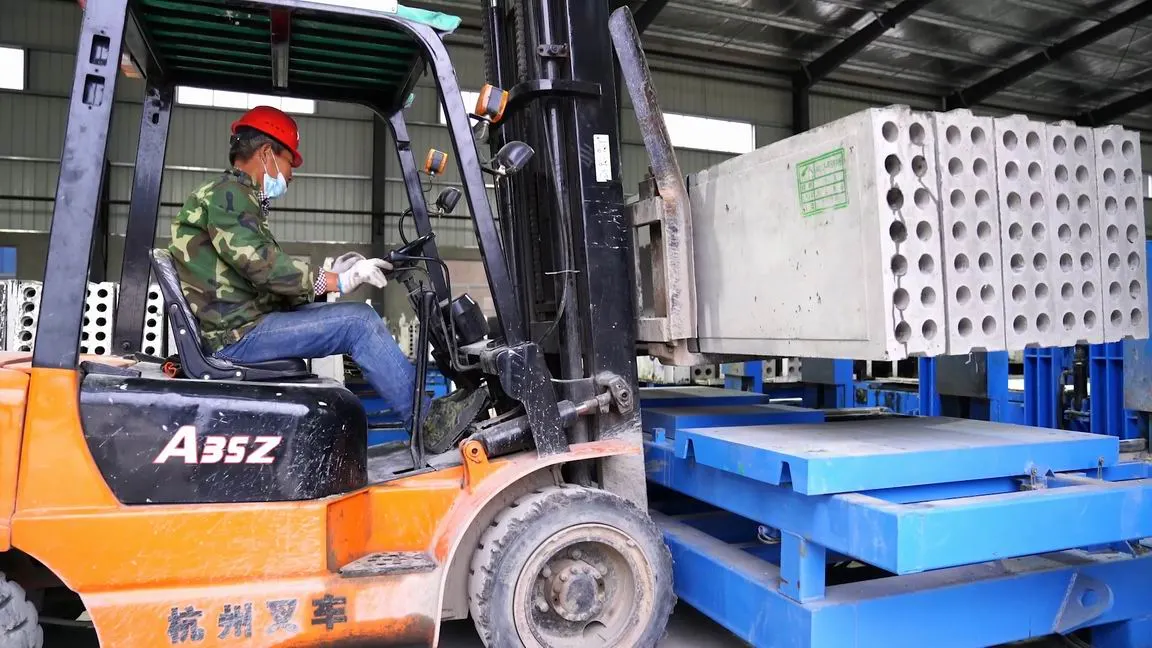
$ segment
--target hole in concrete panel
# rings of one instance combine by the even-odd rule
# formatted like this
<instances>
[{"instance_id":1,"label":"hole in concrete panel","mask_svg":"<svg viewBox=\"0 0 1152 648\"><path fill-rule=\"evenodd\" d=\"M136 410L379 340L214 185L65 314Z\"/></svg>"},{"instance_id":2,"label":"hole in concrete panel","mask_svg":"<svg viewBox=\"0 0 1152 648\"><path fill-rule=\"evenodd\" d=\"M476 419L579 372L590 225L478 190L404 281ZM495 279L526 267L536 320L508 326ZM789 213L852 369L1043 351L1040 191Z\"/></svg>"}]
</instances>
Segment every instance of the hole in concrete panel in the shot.
<instances>
[{"instance_id":1,"label":"hole in concrete panel","mask_svg":"<svg viewBox=\"0 0 1152 648\"><path fill-rule=\"evenodd\" d=\"M1139 309L1132 309L1130 313L1130 322L1133 326L1137 326L1141 325L1143 317L1142 311Z\"/></svg>"},{"instance_id":2,"label":"hole in concrete panel","mask_svg":"<svg viewBox=\"0 0 1152 648\"><path fill-rule=\"evenodd\" d=\"M1040 141L1039 137L1036 132L1029 132L1026 137L1026 144L1028 148L1034 151L1039 149L1040 145Z\"/></svg>"},{"instance_id":3,"label":"hole in concrete panel","mask_svg":"<svg viewBox=\"0 0 1152 648\"><path fill-rule=\"evenodd\" d=\"M1010 260L1010 265L1013 270L1018 273L1023 271L1025 266L1025 262L1024 258L1022 254L1016 253L1018 254L1013 254Z\"/></svg>"},{"instance_id":4,"label":"hole in concrete panel","mask_svg":"<svg viewBox=\"0 0 1152 648\"><path fill-rule=\"evenodd\" d=\"M99 312L103 312L108 310L108 304L103 302L96 304L96 310Z\"/></svg>"},{"instance_id":5,"label":"hole in concrete panel","mask_svg":"<svg viewBox=\"0 0 1152 648\"><path fill-rule=\"evenodd\" d=\"M896 308L900 310L905 310L909 304L910 298L908 293L904 288L900 288L893 292L893 303Z\"/></svg>"},{"instance_id":6,"label":"hole in concrete panel","mask_svg":"<svg viewBox=\"0 0 1152 648\"><path fill-rule=\"evenodd\" d=\"M1058 229L1058 237L1060 241L1064 242L1068 242L1071 238L1071 228L1066 224L1062 224Z\"/></svg>"},{"instance_id":7,"label":"hole in concrete panel","mask_svg":"<svg viewBox=\"0 0 1152 648\"><path fill-rule=\"evenodd\" d=\"M1087 213L1091 208L1091 200L1087 194L1081 194L1078 198L1078 209L1083 213Z\"/></svg>"},{"instance_id":8,"label":"hole in concrete panel","mask_svg":"<svg viewBox=\"0 0 1152 648\"><path fill-rule=\"evenodd\" d=\"M988 171L988 166L986 161L982 158L977 157L974 161L972 167L973 173L980 178L984 177Z\"/></svg>"},{"instance_id":9,"label":"hole in concrete panel","mask_svg":"<svg viewBox=\"0 0 1152 648\"><path fill-rule=\"evenodd\" d=\"M918 266L922 273L929 274L934 271L934 260L930 254L924 254L919 257Z\"/></svg>"},{"instance_id":10,"label":"hole in concrete panel","mask_svg":"<svg viewBox=\"0 0 1152 648\"><path fill-rule=\"evenodd\" d=\"M896 175L902 170L902 165L898 156L894 154L889 154L885 159L885 170L892 176Z\"/></svg>"},{"instance_id":11,"label":"hole in concrete panel","mask_svg":"<svg viewBox=\"0 0 1152 648\"><path fill-rule=\"evenodd\" d=\"M895 123L888 121L883 124L882 129L882 134L885 140L889 142L895 142L899 134L899 130Z\"/></svg>"},{"instance_id":12,"label":"hole in concrete panel","mask_svg":"<svg viewBox=\"0 0 1152 648\"><path fill-rule=\"evenodd\" d=\"M1039 282L1036 286L1034 290L1034 294L1037 299L1047 299L1049 293L1049 289L1047 284L1043 282Z\"/></svg>"},{"instance_id":13,"label":"hole in concrete panel","mask_svg":"<svg viewBox=\"0 0 1152 648\"><path fill-rule=\"evenodd\" d=\"M1110 297L1115 298L1119 297L1121 293L1121 286L1119 282L1112 281L1109 285L1109 293Z\"/></svg>"},{"instance_id":14,"label":"hole in concrete panel","mask_svg":"<svg viewBox=\"0 0 1152 648\"><path fill-rule=\"evenodd\" d=\"M1090 281L1083 282L1081 293L1083 297L1089 299L1093 297L1095 293L1095 288L1094 283Z\"/></svg>"},{"instance_id":15,"label":"hole in concrete panel","mask_svg":"<svg viewBox=\"0 0 1152 648\"><path fill-rule=\"evenodd\" d=\"M911 331L910 325L906 322L900 322L895 328L895 336L898 342L905 343L910 339Z\"/></svg>"},{"instance_id":16,"label":"hole in concrete panel","mask_svg":"<svg viewBox=\"0 0 1152 648\"><path fill-rule=\"evenodd\" d=\"M1094 265L1094 258L1091 253L1085 252L1080 256L1080 262L1082 270L1087 271L1091 269Z\"/></svg>"},{"instance_id":17,"label":"hole in concrete panel","mask_svg":"<svg viewBox=\"0 0 1152 648\"><path fill-rule=\"evenodd\" d=\"M982 321L982 329L985 335L991 335L995 333L997 325L996 324L996 319L992 316L985 316Z\"/></svg>"},{"instance_id":18,"label":"hole in concrete panel","mask_svg":"<svg viewBox=\"0 0 1152 648\"><path fill-rule=\"evenodd\" d=\"M1127 261L1129 269L1134 271L1139 269L1141 264L1140 255L1136 252L1130 252L1127 258Z\"/></svg>"},{"instance_id":19,"label":"hole in concrete panel","mask_svg":"<svg viewBox=\"0 0 1152 648\"><path fill-rule=\"evenodd\" d=\"M950 202L954 208L960 208L964 206L966 200L963 191L956 189L951 192L950 197Z\"/></svg>"},{"instance_id":20,"label":"hole in concrete panel","mask_svg":"<svg viewBox=\"0 0 1152 648\"><path fill-rule=\"evenodd\" d=\"M1141 283L1137 280L1130 281L1129 289L1130 297L1133 299L1139 299L1141 295ZM1118 283L1115 283L1116 289L1114 296L1119 296L1120 292L1120 287Z\"/></svg>"},{"instance_id":21,"label":"hole in concrete panel","mask_svg":"<svg viewBox=\"0 0 1152 648\"><path fill-rule=\"evenodd\" d=\"M1088 181L1089 177L1088 171L1086 167L1082 165L1079 165L1076 170L1076 177L1077 181L1081 183L1085 183Z\"/></svg>"},{"instance_id":22,"label":"hole in concrete panel","mask_svg":"<svg viewBox=\"0 0 1152 648\"><path fill-rule=\"evenodd\" d=\"M1018 334L1024 333L1027 329L1027 320L1022 314L1013 319L1013 327L1014 331Z\"/></svg>"},{"instance_id":23,"label":"hole in concrete panel","mask_svg":"<svg viewBox=\"0 0 1152 648\"><path fill-rule=\"evenodd\" d=\"M1047 258L1045 254L1041 253L1038 253L1034 255L1032 262L1033 266L1036 271L1042 271L1046 268L1047 262Z\"/></svg>"},{"instance_id":24,"label":"hole in concrete panel","mask_svg":"<svg viewBox=\"0 0 1152 648\"><path fill-rule=\"evenodd\" d=\"M927 241L932 237L933 231L932 227L928 221L920 221L917 225L916 232L919 239L923 241Z\"/></svg>"},{"instance_id":25,"label":"hole in concrete panel","mask_svg":"<svg viewBox=\"0 0 1152 648\"><path fill-rule=\"evenodd\" d=\"M1009 130L1004 133L1002 140L1005 147L1009 150L1014 150L1018 143L1018 139L1014 131Z\"/></svg>"},{"instance_id":26,"label":"hole in concrete panel","mask_svg":"<svg viewBox=\"0 0 1152 648\"><path fill-rule=\"evenodd\" d=\"M1067 272L1071 272L1074 266L1073 259L1071 255L1067 253L1063 253L1059 258L1059 264L1062 271Z\"/></svg>"},{"instance_id":27,"label":"hole in concrete panel","mask_svg":"<svg viewBox=\"0 0 1152 648\"><path fill-rule=\"evenodd\" d=\"M1086 223L1082 223L1079 228L1078 233L1080 240L1086 242L1091 238L1092 234L1092 229L1090 225Z\"/></svg>"},{"instance_id":28,"label":"hole in concrete panel","mask_svg":"<svg viewBox=\"0 0 1152 648\"><path fill-rule=\"evenodd\" d=\"M973 144L980 145L984 144L986 140L986 134L984 130L980 127L974 127L971 132L971 140Z\"/></svg>"},{"instance_id":29,"label":"hole in concrete panel","mask_svg":"<svg viewBox=\"0 0 1152 648\"><path fill-rule=\"evenodd\" d=\"M922 335L927 340L932 340L935 336L937 332L937 324L932 320L930 319L925 321L922 327Z\"/></svg>"},{"instance_id":30,"label":"hole in concrete panel","mask_svg":"<svg viewBox=\"0 0 1152 648\"><path fill-rule=\"evenodd\" d=\"M1062 136L1058 135L1053 138L1053 150L1058 154L1062 154L1066 152L1067 146L1067 142Z\"/></svg>"},{"instance_id":31,"label":"hole in concrete panel","mask_svg":"<svg viewBox=\"0 0 1152 648\"><path fill-rule=\"evenodd\" d=\"M1118 204L1117 200L1113 197L1110 196L1105 199L1105 209L1108 214L1115 214L1118 209Z\"/></svg>"},{"instance_id":32,"label":"hole in concrete panel","mask_svg":"<svg viewBox=\"0 0 1152 648\"><path fill-rule=\"evenodd\" d=\"M1033 192L1030 197L1030 204L1031 208L1035 210L1039 210L1043 209L1044 205L1044 201L1043 197L1040 192Z\"/></svg>"},{"instance_id":33,"label":"hole in concrete panel","mask_svg":"<svg viewBox=\"0 0 1152 648\"><path fill-rule=\"evenodd\" d=\"M1131 141L1124 141L1121 146L1122 153L1125 158L1131 159L1134 155L1134 146Z\"/></svg>"},{"instance_id":34,"label":"hole in concrete panel","mask_svg":"<svg viewBox=\"0 0 1152 648\"><path fill-rule=\"evenodd\" d=\"M1136 175L1133 169L1125 169L1123 177L1125 184L1134 184L1136 181Z\"/></svg>"},{"instance_id":35,"label":"hole in concrete panel","mask_svg":"<svg viewBox=\"0 0 1152 648\"><path fill-rule=\"evenodd\" d=\"M1069 175L1068 170L1066 166L1062 164L1056 166L1055 171L1055 177L1059 183L1065 183L1069 180Z\"/></svg>"},{"instance_id":36,"label":"hole in concrete panel","mask_svg":"<svg viewBox=\"0 0 1152 648\"><path fill-rule=\"evenodd\" d=\"M994 261L992 255L986 252L980 255L978 259L978 264L981 270L986 272L991 270L993 266Z\"/></svg>"},{"instance_id":37,"label":"hole in concrete panel","mask_svg":"<svg viewBox=\"0 0 1152 648\"><path fill-rule=\"evenodd\" d=\"M984 284L981 288L980 292L981 300L985 303L991 303L995 298L995 288L990 284Z\"/></svg>"},{"instance_id":38,"label":"hole in concrete panel","mask_svg":"<svg viewBox=\"0 0 1152 648\"><path fill-rule=\"evenodd\" d=\"M949 143L954 145L959 144L961 138L961 134L959 129L955 126L949 126L946 130L946 138Z\"/></svg>"},{"instance_id":39,"label":"hole in concrete panel","mask_svg":"<svg viewBox=\"0 0 1152 648\"><path fill-rule=\"evenodd\" d=\"M1129 196L1125 200L1125 209L1129 212L1134 212L1137 207L1137 203L1134 197Z\"/></svg>"},{"instance_id":40,"label":"hole in concrete panel","mask_svg":"<svg viewBox=\"0 0 1152 648\"><path fill-rule=\"evenodd\" d=\"M1086 153L1087 147L1087 143L1085 138L1081 135L1077 135L1074 140L1074 149L1077 153L1082 154Z\"/></svg>"},{"instance_id":41,"label":"hole in concrete panel","mask_svg":"<svg viewBox=\"0 0 1152 648\"><path fill-rule=\"evenodd\" d=\"M925 209L929 206L931 199L930 193L925 188L918 188L914 193L914 200L916 205L921 209Z\"/></svg>"},{"instance_id":42,"label":"hole in concrete panel","mask_svg":"<svg viewBox=\"0 0 1152 648\"><path fill-rule=\"evenodd\" d=\"M1110 139L1105 139L1101 146L1101 150L1102 154L1106 157L1111 157L1115 151L1115 147L1113 141Z\"/></svg>"},{"instance_id":43,"label":"hole in concrete panel","mask_svg":"<svg viewBox=\"0 0 1152 648\"><path fill-rule=\"evenodd\" d=\"M957 328L958 332L961 336L966 337L971 334L972 330L972 325L971 321L967 318L962 318L958 321Z\"/></svg>"},{"instance_id":44,"label":"hole in concrete panel","mask_svg":"<svg viewBox=\"0 0 1152 648\"><path fill-rule=\"evenodd\" d=\"M1130 224L1126 229L1126 237L1129 243L1135 243L1141 238L1139 229L1135 224Z\"/></svg>"},{"instance_id":45,"label":"hole in concrete panel","mask_svg":"<svg viewBox=\"0 0 1152 648\"><path fill-rule=\"evenodd\" d=\"M970 289L966 286L960 286L956 291L956 300L958 304L962 305L967 304L971 297L971 293Z\"/></svg>"},{"instance_id":46,"label":"hole in concrete panel","mask_svg":"<svg viewBox=\"0 0 1152 648\"><path fill-rule=\"evenodd\" d=\"M108 289L102 288L97 291L97 296L102 299L108 297L109 293Z\"/></svg>"},{"instance_id":47,"label":"hole in concrete panel","mask_svg":"<svg viewBox=\"0 0 1152 648\"><path fill-rule=\"evenodd\" d=\"M898 188L894 187L889 189L886 196L888 205L892 210L896 211L902 208L904 199L902 191Z\"/></svg>"},{"instance_id":48,"label":"hole in concrete panel","mask_svg":"<svg viewBox=\"0 0 1152 648\"><path fill-rule=\"evenodd\" d=\"M1123 323L1122 313L1118 310L1113 310L1110 315L1110 321L1113 326L1119 326Z\"/></svg>"},{"instance_id":49,"label":"hole in concrete panel","mask_svg":"<svg viewBox=\"0 0 1152 648\"><path fill-rule=\"evenodd\" d=\"M1116 180L1116 175L1115 171L1111 168L1107 168L1103 174L1103 179L1105 184L1111 186L1115 184Z\"/></svg>"},{"instance_id":50,"label":"hole in concrete panel","mask_svg":"<svg viewBox=\"0 0 1152 648\"><path fill-rule=\"evenodd\" d=\"M948 168L950 173L954 176L958 176L962 173L964 169L963 164L960 159L956 157L952 157L948 163Z\"/></svg>"},{"instance_id":51,"label":"hole in concrete panel","mask_svg":"<svg viewBox=\"0 0 1152 648\"><path fill-rule=\"evenodd\" d=\"M103 317L98 317L96 320L96 325L102 327L107 325L107 319Z\"/></svg>"},{"instance_id":52,"label":"hole in concrete panel","mask_svg":"<svg viewBox=\"0 0 1152 648\"><path fill-rule=\"evenodd\" d=\"M923 177L926 172L927 166L926 159L920 155L915 155L912 160L912 169L914 174L918 177Z\"/></svg>"},{"instance_id":53,"label":"hole in concrete panel","mask_svg":"<svg viewBox=\"0 0 1152 648\"><path fill-rule=\"evenodd\" d=\"M981 240L986 240L991 237L992 233L991 224L986 221L979 221L977 228L977 237Z\"/></svg>"},{"instance_id":54,"label":"hole in concrete panel","mask_svg":"<svg viewBox=\"0 0 1152 648\"><path fill-rule=\"evenodd\" d=\"M1106 230L1106 235L1107 239L1111 242L1117 242L1119 237L1119 228L1115 225L1109 225Z\"/></svg>"},{"instance_id":55,"label":"hole in concrete panel","mask_svg":"<svg viewBox=\"0 0 1152 648\"><path fill-rule=\"evenodd\" d=\"M1021 203L1021 198L1019 194L1015 192L1010 192L1007 197L1006 201L1009 208L1013 210L1019 210Z\"/></svg>"},{"instance_id":56,"label":"hole in concrete panel","mask_svg":"<svg viewBox=\"0 0 1152 648\"><path fill-rule=\"evenodd\" d=\"M1037 241L1042 241L1046 233L1046 229L1043 223L1038 222L1033 224L1031 231L1032 237Z\"/></svg>"},{"instance_id":57,"label":"hole in concrete panel","mask_svg":"<svg viewBox=\"0 0 1152 648\"><path fill-rule=\"evenodd\" d=\"M966 235L966 226L962 221L957 221L952 228L952 235L955 240L960 241L964 239Z\"/></svg>"},{"instance_id":58,"label":"hole in concrete panel","mask_svg":"<svg viewBox=\"0 0 1152 648\"><path fill-rule=\"evenodd\" d=\"M889 230L889 234L892 241L898 244L904 242L907 238L907 229L905 225L902 221L893 221L890 225Z\"/></svg>"},{"instance_id":59,"label":"hole in concrete panel","mask_svg":"<svg viewBox=\"0 0 1152 648\"><path fill-rule=\"evenodd\" d=\"M100 341L104 340L107 337L105 332L99 331L101 332L96 332L94 336L96 340Z\"/></svg>"},{"instance_id":60,"label":"hole in concrete panel","mask_svg":"<svg viewBox=\"0 0 1152 648\"><path fill-rule=\"evenodd\" d=\"M936 300L936 295L934 289L930 287L926 287L922 289L920 297L921 303L925 306L933 306Z\"/></svg>"},{"instance_id":61,"label":"hole in concrete panel","mask_svg":"<svg viewBox=\"0 0 1152 648\"><path fill-rule=\"evenodd\" d=\"M1019 302L1023 302L1026 297L1026 288L1022 285L1018 284L1013 287L1012 292L1012 296L1014 301Z\"/></svg>"},{"instance_id":62,"label":"hole in concrete panel","mask_svg":"<svg viewBox=\"0 0 1152 648\"><path fill-rule=\"evenodd\" d=\"M1051 325L1050 318L1047 314L1041 313L1036 319L1036 327L1040 332L1044 332L1048 331Z\"/></svg>"},{"instance_id":63,"label":"hole in concrete panel","mask_svg":"<svg viewBox=\"0 0 1152 648\"><path fill-rule=\"evenodd\" d=\"M1108 257L1107 262L1109 269L1114 271L1120 269L1120 258L1119 254L1111 253Z\"/></svg>"},{"instance_id":64,"label":"hole in concrete panel","mask_svg":"<svg viewBox=\"0 0 1152 648\"><path fill-rule=\"evenodd\" d=\"M1017 163L1013 161L1009 161L1005 166L1005 174L1006 178L1010 180L1014 180L1018 178L1019 174L1019 169Z\"/></svg>"},{"instance_id":65,"label":"hole in concrete panel","mask_svg":"<svg viewBox=\"0 0 1152 648\"><path fill-rule=\"evenodd\" d=\"M1028 170L1029 176L1033 181L1040 181L1042 173L1042 168L1037 162L1033 162L1029 164Z\"/></svg>"},{"instance_id":66,"label":"hole in concrete panel","mask_svg":"<svg viewBox=\"0 0 1152 648\"><path fill-rule=\"evenodd\" d=\"M989 194L985 190L981 189L975 193L975 203L978 208L983 208L989 203L990 199Z\"/></svg>"},{"instance_id":67,"label":"hole in concrete panel","mask_svg":"<svg viewBox=\"0 0 1152 648\"><path fill-rule=\"evenodd\" d=\"M1086 311L1082 318L1084 325L1087 329L1091 329L1095 326L1097 317L1094 311Z\"/></svg>"},{"instance_id":68,"label":"hole in concrete panel","mask_svg":"<svg viewBox=\"0 0 1152 648\"><path fill-rule=\"evenodd\" d=\"M954 266L957 271L962 273L967 271L969 268L969 261L968 257L964 254L960 254L955 257L954 262Z\"/></svg>"},{"instance_id":69,"label":"hole in concrete panel","mask_svg":"<svg viewBox=\"0 0 1152 648\"><path fill-rule=\"evenodd\" d=\"M1076 323L1076 319L1073 313L1067 311L1063 316L1062 320L1065 330L1072 330Z\"/></svg>"},{"instance_id":70,"label":"hole in concrete panel","mask_svg":"<svg viewBox=\"0 0 1152 648\"><path fill-rule=\"evenodd\" d=\"M914 122L909 129L909 136L912 143L916 145L923 145L925 138L925 128L918 122Z\"/></svg>"},{"instance_id":71,"label":"hole in concrete panel","mask_svg":"<svg viewBox=\"0 0 1152 648\"><path fill-rule=\"evenodd\" d=\"M899 276L904 276L907 272L907 259L902 255L897 254L892 257L891 262L891 270L894 275Z\"/></svg>"},{"instance_id":72,"label":"hole in concrete panel","mask_svg":"<svg viewBox=\"0 0 1152 648\"><path fill-rule=\"evenodd\" d=\"M1058 211L1062 213L1067 213L1070 208L1070 203L1069 198L1064 194L1062 193L1058 195L1056 203Z\"/></svg>"}]
</instances>

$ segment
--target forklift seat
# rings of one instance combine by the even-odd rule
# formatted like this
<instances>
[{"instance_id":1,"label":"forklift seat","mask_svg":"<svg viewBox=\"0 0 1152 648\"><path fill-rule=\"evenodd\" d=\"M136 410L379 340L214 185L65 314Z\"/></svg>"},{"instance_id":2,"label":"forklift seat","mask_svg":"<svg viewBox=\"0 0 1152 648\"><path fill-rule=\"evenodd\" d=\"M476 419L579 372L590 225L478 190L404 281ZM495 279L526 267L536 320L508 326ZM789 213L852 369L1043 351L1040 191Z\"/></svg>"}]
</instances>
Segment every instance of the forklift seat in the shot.
<instances>
[{"instance_id":1,"label":"forklift seat","mask_svg":"<svg viewBox=\"0 0 1152 648\"><path fill-rule=\"evenodd\" d=\"M192 314L182 291L179 277L167 250L153 249L152 254L152 265L165 301L167 313L183 371L189 377L210 380L269 381L304 378L311 376L306 363L302 358L280 359L241 365L206 354L203 347L196 317Z\"/></svg>"}]
</instances>

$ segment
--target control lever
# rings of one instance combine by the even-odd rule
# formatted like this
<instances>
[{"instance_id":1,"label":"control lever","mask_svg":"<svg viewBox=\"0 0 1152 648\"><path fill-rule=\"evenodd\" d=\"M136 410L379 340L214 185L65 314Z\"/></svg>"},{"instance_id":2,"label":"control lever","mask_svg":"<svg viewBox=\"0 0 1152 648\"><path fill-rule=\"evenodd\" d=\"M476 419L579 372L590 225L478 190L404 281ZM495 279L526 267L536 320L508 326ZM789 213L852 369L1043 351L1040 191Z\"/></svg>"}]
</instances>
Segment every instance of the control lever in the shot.
<instances>
[{"instance_id":1,"label":"control lever","mask_svg":"<svg viewBox=\"0 0 1152 648\"><path fill-rule=\"evenodd\" d=\"M421 257L424 246L435 238L435 232L417 238L409 242L404 245L389 252L383 259L392 265L394 270L401 265L408 265L420 259L413 257Z\"/></svg>"}]
</instances>

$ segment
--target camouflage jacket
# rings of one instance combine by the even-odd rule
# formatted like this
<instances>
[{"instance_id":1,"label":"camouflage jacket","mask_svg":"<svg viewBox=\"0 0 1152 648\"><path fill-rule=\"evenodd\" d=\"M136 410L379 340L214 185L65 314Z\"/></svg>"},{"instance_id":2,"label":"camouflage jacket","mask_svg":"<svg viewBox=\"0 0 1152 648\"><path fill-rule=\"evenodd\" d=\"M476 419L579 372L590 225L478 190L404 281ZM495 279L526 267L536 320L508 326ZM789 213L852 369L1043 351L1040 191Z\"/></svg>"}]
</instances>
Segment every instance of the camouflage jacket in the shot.
<instances>
[{"instance_id":1,"label":"camouflage jacket","mask_svg":"<svg viewBox=\"0 0 1152 648\"><path fill-rule=\"evenodd\" d=\"M233 168L193 192L173 221L170 252L190 309L198 319L204 341L213 353L237 341L268 313L284 310L312 301L314 273L309 264L293 258L282 250L270 230L253 181L247 174Z\"/></svg>"}]
</instances>

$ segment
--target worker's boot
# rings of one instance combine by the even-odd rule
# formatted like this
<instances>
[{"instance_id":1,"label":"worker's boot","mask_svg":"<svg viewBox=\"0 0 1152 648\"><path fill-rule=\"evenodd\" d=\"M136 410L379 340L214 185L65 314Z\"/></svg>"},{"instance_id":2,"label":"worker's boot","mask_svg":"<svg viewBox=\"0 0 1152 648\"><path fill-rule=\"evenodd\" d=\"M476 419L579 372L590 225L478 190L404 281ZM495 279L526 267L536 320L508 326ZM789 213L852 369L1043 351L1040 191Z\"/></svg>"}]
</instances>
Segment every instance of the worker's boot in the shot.
<instances>
[{"instance_id":1,"label":"worker's boot","mask_svg":"<svg viewBox=\"0 0 1152 648\"><path fill-rule=\"evenodd\" d=\"M432 401L422 429L423 440L426 451L431 454L439 454L447 451L456 445L464 435L466 429L483 409L488 399L487 389L483 387L470 391L459 389L446 396Z\"/></svg>"}]
</instances>

